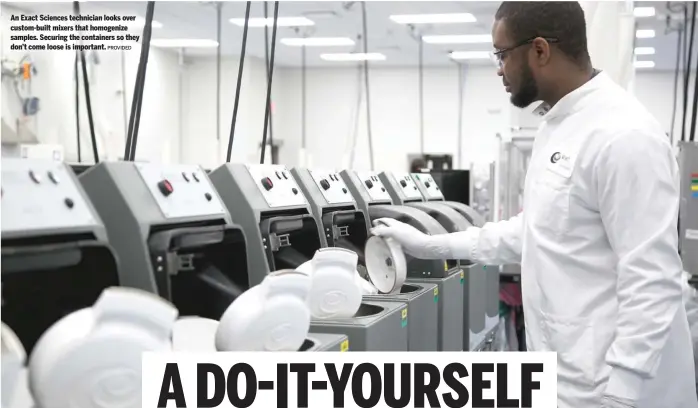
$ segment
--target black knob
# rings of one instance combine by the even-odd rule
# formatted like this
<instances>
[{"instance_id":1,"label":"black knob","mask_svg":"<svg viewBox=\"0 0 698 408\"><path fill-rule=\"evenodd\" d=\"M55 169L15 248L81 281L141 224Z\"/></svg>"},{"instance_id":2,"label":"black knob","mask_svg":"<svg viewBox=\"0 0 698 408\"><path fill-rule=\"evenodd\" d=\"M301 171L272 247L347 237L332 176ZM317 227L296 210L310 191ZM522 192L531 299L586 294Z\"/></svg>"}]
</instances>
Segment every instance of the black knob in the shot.
<instances>
[{"instance_id":1,"label":"black knob","mask_svg":"<svg viewBox=\"0 0 698 408\"><path fill-rule=\"evenodd\" d=\"M325 190L328 190L330 188L330 184L326 179L322 179L320 182L320 186Z\"/></svg>"},{"instance_id":2,"label":"black knob","mask_svg":"<svg viewBox=\"0 0 698 408\"><path fill-rule=\"evenodd\" d=\"M205 197L207 201L211 201L212 199L212 195L209 193L205 193Z\"/></svg>"},{"instance_id":3,"label":"black knob","mask_svg":"<svg viewBox=\"0 0 698 408\"><path fill-rule=\"evenodd\" d=\"M383 192L385 192L386 191L384 187L382 187L381 190Z\"/></svg>"},{"instance_id":4,"label":"black knob","mask_svg":"<svg viewBox=\"0 0 698 408\"><path fill-rule=\"evenodd\" d=\"M430 183L428 182L426 182L424 183L426 188L429 188L430 187Z\"/></svg>"},{"instance_id":5,"label":"black knob","mask_svg":"<svg viewBox=\"0 0 698 408\"><path fill-rule=\"evenodd\" d=\"M268 177L264 178L261 181L262 186L268 191L273 187L273 185L272 180Z\"/></svg>"},{"instance_id":6,"label":"black knob","mask_svg":"<svg viewBox=\"0 0 698 408\"><path fill-rule=\"evenodd\" d=\"M297 195L298 194L298 190L294 187L293 189L292 187L292 191L294 195Z\"/></svg>"},{"instance_id":7,"label":"black knob","mask_svg":"<svg viewBox=\"0 0 698 408\"><path fill-rule=\"evenodd\" d=\"M173 193L173 188L171 184L168 180L161 180L157 185L159 191L166 197Z\"/></svg>"},{"instance_id":8,"label":"black knob","mask_svg":"<svg viewBox=\"0 0 698 408\"><path fill-rule=\"evenodd\" d=\"M346 188L342 188L342 192L343 190L344 194L348 194L346 193L348 192Z\"/></svg>"},{"instance_id":9,"label":"black knob","mask_svg":"<svg viewBox=\"0 0 698 408\"><path fill-rule=\"evenodd\" d=\"M400 184L404 189L407 185L407 182L404 180L400 180Z\"/></svg>"},{"instance_id":10,"label":"black knob","mask_svg":"<svg viewBox=\"0 0 698 408\"><path fill-rule=\"evenodd\" d=\"M64 201L65 205L70 209L72 209L74 206L74 201L72 199L68 198L67 197Z\"/></svg>"},{"instance_id":11,"label":"black knob","mask_svg":"<svg viewBox=\"0 0 698 408\"><path fill-rule=\"evenodd\" d=\"M365 183L367 187L368 189L369 187L369 189L373 187L373 182L369 179L370 180L366 180Z\"/></svg>"}]
</instances>

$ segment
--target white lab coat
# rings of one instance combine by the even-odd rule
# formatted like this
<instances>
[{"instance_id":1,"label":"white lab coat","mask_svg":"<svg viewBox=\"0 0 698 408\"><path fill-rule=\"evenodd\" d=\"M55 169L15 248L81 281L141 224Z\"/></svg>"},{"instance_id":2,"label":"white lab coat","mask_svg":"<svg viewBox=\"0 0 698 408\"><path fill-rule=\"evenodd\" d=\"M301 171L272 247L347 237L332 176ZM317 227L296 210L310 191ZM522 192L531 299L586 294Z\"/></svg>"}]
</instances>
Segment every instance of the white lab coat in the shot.
<instances>
[{"instance_id":1,"label":"white lab coat","mask_svg":"<svg viewBox=\"0 0 698 408\"><path fill-rule=\"evenodd\" d=\"M600 407L604 394L632 401L637 408L698 408L691 341L685 310L682 303L682 264L677 251L677 221L679 205L679 171L670 144L660 126L642 106L602 72L587 83L563 98L545 114L535 142L525 184L523 212L514 218L467 231L468 239L450 240L451 252L468 252L472 258L486 264L521 262L523 301L528 349L532 351L554 351L558 353L558 408Z\"/></svg>"}]
</instances>

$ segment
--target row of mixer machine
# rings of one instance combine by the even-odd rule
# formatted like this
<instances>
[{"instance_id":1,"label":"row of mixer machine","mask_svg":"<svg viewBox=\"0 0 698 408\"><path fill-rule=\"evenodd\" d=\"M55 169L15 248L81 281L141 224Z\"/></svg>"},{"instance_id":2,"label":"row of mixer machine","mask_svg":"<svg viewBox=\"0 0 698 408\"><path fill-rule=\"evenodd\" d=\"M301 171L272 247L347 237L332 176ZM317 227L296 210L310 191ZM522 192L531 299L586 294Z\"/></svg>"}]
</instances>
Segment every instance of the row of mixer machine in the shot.
<instances>
[{"instance_id":1,"label":"row of mixer machine","mask_svg":"<svg viewBox=\"0 0 698 408\"><path fill-rule=\"evenodd\" d=\"M270 165L225 164L208 173L198 166L126 162L102 162L77 175L63 162L23 159L4 159L2 169L2 292L3 344L13 344L17 362L29 355L29 380L34 398L60 398L62 382L51 387L41 382L66 366L51 355L70 355L55 349L56 337L72 331L76 342L90 343L90 330L117 316L139 322L132 327L154 333L162 341L142 345L142 350L165 349L219 351L283 350L288 351L479 351L489 350L498 326L498 270L464 260L424 260L405 255L394 241L369 235L373 221L383 218L399 219L428 234L443 234L482 225L485 221L467 205L446 200L430 174L347 171L338 172ZM95 354L92 358L123 360L115 350Z\"/></svg>"}]
</instances>

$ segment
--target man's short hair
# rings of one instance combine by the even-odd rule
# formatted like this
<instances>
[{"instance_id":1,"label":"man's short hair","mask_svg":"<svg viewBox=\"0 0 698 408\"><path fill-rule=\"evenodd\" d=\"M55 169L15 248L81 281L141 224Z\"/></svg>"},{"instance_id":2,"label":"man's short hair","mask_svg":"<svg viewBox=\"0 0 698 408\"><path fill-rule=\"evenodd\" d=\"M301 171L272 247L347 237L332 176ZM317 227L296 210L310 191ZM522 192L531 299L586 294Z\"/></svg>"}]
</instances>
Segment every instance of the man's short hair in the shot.
<instances>
[{"instance_id":1,"label":"man's short hair","mask_svg":"<svg viewBox=\"0 0 698 408\"><path fill-rule=\"evenodd\" d=\"M506 21L507 32L516 43L538 37L549 38L554 38L559 41L555 44L566 56L581 65L586 65L590 63L590 59L587 47L586 24L583 10L578 2L528 1L505 1L499 6L494 19Z\"/></svg>"}]
</instances>

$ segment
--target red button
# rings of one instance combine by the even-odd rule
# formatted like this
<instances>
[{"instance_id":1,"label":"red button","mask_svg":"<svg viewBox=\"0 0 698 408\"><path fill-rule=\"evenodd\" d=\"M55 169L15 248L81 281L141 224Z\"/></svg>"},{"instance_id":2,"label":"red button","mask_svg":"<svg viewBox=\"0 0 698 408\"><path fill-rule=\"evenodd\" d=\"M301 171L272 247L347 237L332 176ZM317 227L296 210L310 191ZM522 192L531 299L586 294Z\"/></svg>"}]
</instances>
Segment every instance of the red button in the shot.
<instances>
[{"instance_id":1,"label":"red button","mask_svg":"<svg viewBox=\"0 0 698 408\"><path fill-rule=\"evenodd\" d=\"M160 191L164 196L168 196L173 193L173 188L171 184L168 180L163 180L158 183L158 188Z\"/></svg>"},{"instance_id":2,"label":"red button","mask_svg":"<svg viewBox=\"0 0 698 408\"><path fill-rule=\"evenodd\" d=\"M271 189L273 186L272 180L268 177L261 179L261 183L262 185L267 191Z\"/></svg>"}]
</instances>

